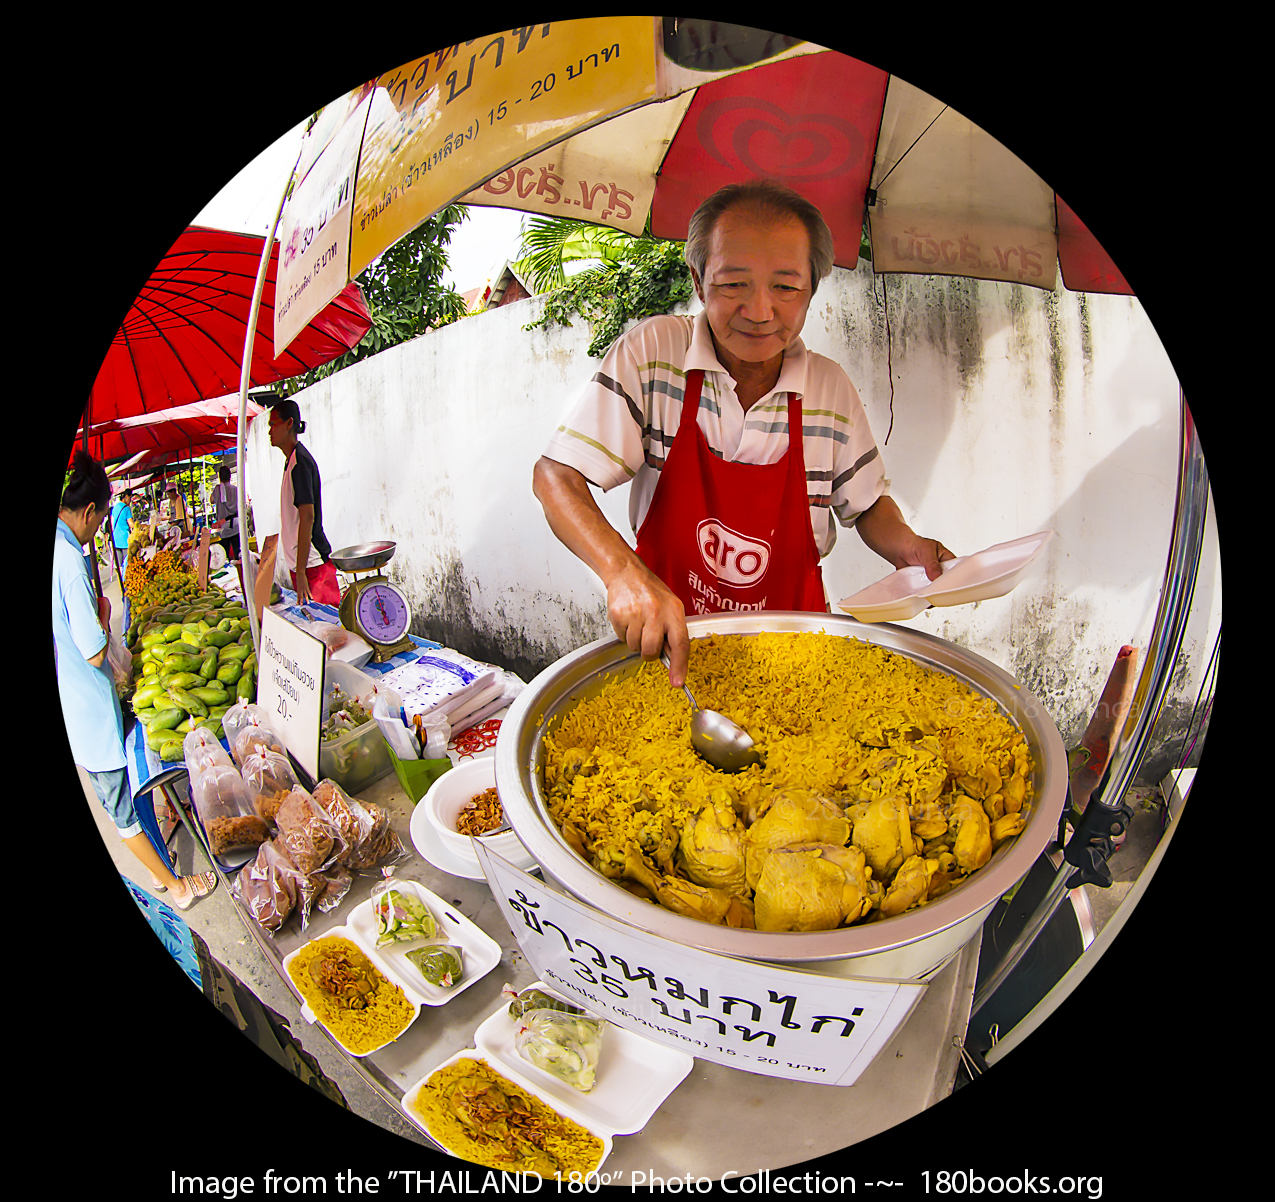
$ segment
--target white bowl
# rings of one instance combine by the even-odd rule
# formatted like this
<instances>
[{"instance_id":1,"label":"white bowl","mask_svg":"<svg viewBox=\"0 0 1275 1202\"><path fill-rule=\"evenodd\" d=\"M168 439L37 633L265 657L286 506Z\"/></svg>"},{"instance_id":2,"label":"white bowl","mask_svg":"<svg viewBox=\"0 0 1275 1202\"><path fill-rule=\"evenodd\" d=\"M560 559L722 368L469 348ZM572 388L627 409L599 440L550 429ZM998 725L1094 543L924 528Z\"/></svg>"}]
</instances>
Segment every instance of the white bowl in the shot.
<instances>
[{"instance_id":1,"label":"white bowl","mask_svg":"<svg viewBox=\"0 0 1275 1202\"><path fill-rule=\"evenodd\" d=\"M464 761L445 772L433 783L420 804L424 806L430 825L446 849L467 860L478 861L469 836L457 833L456 824L459 813L473 798L496 784L494 756ZM525 852L515 833L511 829L496 836L484 836L484 844L505 859L520 860L525 858Z\"/></svg>"}]
</instances>

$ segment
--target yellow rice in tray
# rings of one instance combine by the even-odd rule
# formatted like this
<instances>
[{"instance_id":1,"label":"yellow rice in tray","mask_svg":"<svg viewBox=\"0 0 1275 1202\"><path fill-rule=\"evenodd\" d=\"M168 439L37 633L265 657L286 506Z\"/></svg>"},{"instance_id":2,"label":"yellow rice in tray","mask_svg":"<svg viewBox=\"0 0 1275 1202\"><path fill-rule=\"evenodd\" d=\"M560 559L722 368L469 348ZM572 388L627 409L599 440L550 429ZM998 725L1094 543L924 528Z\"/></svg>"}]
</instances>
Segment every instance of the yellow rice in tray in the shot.
<instances>
[{"instance_id":1,"label":"yellow rice in tray","mask_svg":"<svg viewBox=\"0 0 1275 1202\"><path fill-rule=\"evenodd\" d=\"M432 1137L446 1148L470 1162L493 1169L567 1179L571 1173L587 1174L598 1168L606 1148L603 1141L497 1073L483 1059L466 1057L431 1074L411 1101L412 1109L424 1122Z\"/></svg>"},{"instance_id":2,"label":"yellow rice in tray","mask_svg":"<svg viewBox=\"0 0 1275 1202\"><path fill-rule=\"evenodd\" d=\"M953 677L876 644L824 633L762 633L693 639L687 683L702 708L718 710L750 732L766 762L735 775L714 770L690 747L688 703L657 661L605 683L599 695L576 704L546 741L545 783L549 811L567 839L595 868L645 899L704 920L769 930L818 930L887 916L931 901L986 863L996 845L1022 830L1033 768L1024 737L993 702Z\"/></svg>"},{"instance_id":3,"label":"yellow rice in tray","mask_svg":"<svg viewBox=\"0 0 1275 1202\"><path fill-rule=\"evenodd\" d=\"M327 936L306 944L288 964L289 975L316 1017L348 1051L357 1055L370 1053L398 1037L413 1021L415 1009L399 987L391 983L353 942L338 936ZM364 1009L355 1010L342 1007L331 994L320 988L311 975L311 965L335 951L342 952L375 982L375 989Z\"/></svg>"}]
</instances>

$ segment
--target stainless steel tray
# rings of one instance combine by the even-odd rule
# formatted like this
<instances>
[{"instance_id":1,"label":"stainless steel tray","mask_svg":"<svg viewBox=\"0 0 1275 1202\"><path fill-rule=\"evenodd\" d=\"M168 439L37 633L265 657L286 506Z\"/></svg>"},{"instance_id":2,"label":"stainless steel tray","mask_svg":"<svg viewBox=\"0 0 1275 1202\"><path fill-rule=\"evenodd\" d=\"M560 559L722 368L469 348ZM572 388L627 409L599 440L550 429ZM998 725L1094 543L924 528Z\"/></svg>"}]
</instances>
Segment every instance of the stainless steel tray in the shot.
<instances>
[{"instance_id":1,"label":"stainless steel tray","mask_svg":"<svg viewBox=\"0 0 1275 1202\"><path fill-rule=\"evenodd\" d=\"M382 540L346 547L332 552L329 557L331 562L338 568L346 572L356 572L371 571L381 567L393 557L396 549L396 542Z\"/></svg>"}]
</instances>

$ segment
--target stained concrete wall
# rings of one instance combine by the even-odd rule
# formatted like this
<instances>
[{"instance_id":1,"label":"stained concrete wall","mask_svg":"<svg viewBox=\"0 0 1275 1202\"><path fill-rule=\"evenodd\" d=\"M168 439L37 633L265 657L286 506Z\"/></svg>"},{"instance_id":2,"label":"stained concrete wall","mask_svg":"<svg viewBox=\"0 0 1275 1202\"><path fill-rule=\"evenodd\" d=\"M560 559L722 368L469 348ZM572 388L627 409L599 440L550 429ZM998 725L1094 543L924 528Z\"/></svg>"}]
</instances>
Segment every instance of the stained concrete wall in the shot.
<instances>
[{"instance_id":1,"label":"stained concrete wall","mask_svg":"<svg viewBox=\"0 0 1275 1202\"><path fill-rule=\"evenodd\" d=\"M855 271L836 270L815 296L803 335L809 347L840 361L858 388L886 462L891 491L912 526L962 554L1047 528L1055 533L1033 575L1005 598L926 612L904 624L968 647L1011 672L1045 703L1070 747L1083 731L1121 644L1145 645L1154 619L1171 536L1179 444L1179 389L1168 357L1137 300L930 276L876 278L865 264ZM414 631L530 677L562 655L610 632L600 583L554 539L531 492L531 468L578 386L594 371L587 326L523 332L544 306L535 297L474 317L377 355L298 394L308 445L323 472L324 525L334 548L382 537L399 543L388 572L414 602ZM1155 779L1176 763L1220 622L1221 592L1217 536L1212 516L1185 645L1142 779ZM247 473L259 535L278 529L278 489L283 462L259 421L249 437ZM853 531L842 531L823 569L834 602L888 574L891 566L868 551ZM626 488L598 497L604 512L628 536Z\"/></svg>"}]
</instances>

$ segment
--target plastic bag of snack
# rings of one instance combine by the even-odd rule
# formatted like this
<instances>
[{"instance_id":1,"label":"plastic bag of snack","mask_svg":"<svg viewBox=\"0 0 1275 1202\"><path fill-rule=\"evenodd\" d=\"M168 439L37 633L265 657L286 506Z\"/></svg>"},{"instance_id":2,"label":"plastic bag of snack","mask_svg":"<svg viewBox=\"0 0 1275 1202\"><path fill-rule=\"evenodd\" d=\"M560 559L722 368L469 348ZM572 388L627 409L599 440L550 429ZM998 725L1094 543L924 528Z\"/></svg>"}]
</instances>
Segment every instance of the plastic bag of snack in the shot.
<instances>
[{"instance_id":1,"label":"plastic bag of snack","mask_svg":"<svg viewBox=\"0 0 1275 1202\"><path fill-rule=\"evenodd\" d=\"M434 945L405 953L406 957L429 983L449 989L460 981L463 975L462 948L452 945Z\"/></svg>"},{"instance_id":2,"label":"plastic bag of snack","mask_svg":"<svg viewBox=\"0 0 1275 1202\"><path fill-rule=\"evenodd\" d=\"M284 852L272 840L262 844L254 861L239 871L232 886L233 893L264 929L273 932L281 927L293 910L297 899L297 872Z\"/></svg>"},{"instance_id":3,"label":"plastic bag of snack","mask_svg":"<svg viewBox=\"0 0 1275 1202\"><path fill-rule=\"evenodd\" d=\"M590 1092L596 1083L596 1071L601 1052L603 1031L607 1022L582 1013L574 1014L557 1009L540 1008L527 1011L522 1016L514 1038L515 1047L520 1055L549 1074L583 1092Z\"/></svg>"},{"instance_id":4,"label":"plastic bag of snack","mask_svg":"<svg viewBox=\"0 0 1275 1202\"><path fill-rule=\"evenodd\" d=\"M240 773L256 815L268 823L273 823L278 810L289 792L301 786L286 755L267 749L262 749L246 758L242 764Z\"/></svg>"},{"instance_id":5,"label":"plastic bag of snack","mask_svg":"<svg viewBox=\"0 0 1275 1202\"><path fill-rule=\"evenodd\" d=\"M345 864L360 845L373 834L375 821L365 805L351 798L335 781L325 779L317 783L311 795L316 804L320 806L341 833L345 845L335 862Z\"/></svg>"},{"instance_id":6,"label":"plastic bag of snack","mask_svg":"<svg viewBox=\"0 0 1275 1202\"><path fill-rule=\"evenodd\" d=\"M373 820L370 832L345 859L346 866L352 869L363 869L391 864L405 857L407 852L399 836L391 827L391 817L388 811L373 803L360 803Z\"/></svg>"},{"instance_id":7,"label":"plastic bag of snack","mask_svg":"<svg viewBox=\"0 0 1275 1202\"><path fill-rule=\"evenodd\" d=\"M233 768L231 757L216 736L207 727L196 726L187 733L183 741L183 752L185 764L192 779L206 768L219 765Z\"/></svg>"},{"instance_id":8,"label":"plastic bag of snack","mask_svg":"<svg viewBox=\"0 0 1275 1202\"><path fill-rule=\"evenodd\" d=\"M306 875L316 873L330 866L346 853L348 845L341 831L305 789L298 786L289 792L275 815L279 842L299 871Z\"/></svg>"},{"instance_id":9,"label":"plastic bag of snack","mask_svg":"<svg viewBox=\"0 0 1275 1202\"><path fill-rule=\"evenodd\" d=\"M226 710L222 718L222 727L235 762L241 765L247 757L263 746L282 753L286 750L271 728L267 711L254 703L240 701Z\"/></svg>"},{"instance_id":10,"label":"plastic bag of snack","mask_svg":"<svg viewBox=\"0 0 1275 1202\"><path fill-rule=\"evenodd\" d=\"M328 869L319 875L325 884L315 901L316 908L322 913L327 913L337 907L347 894L353 882L353 875L345 868L338 865Z\"/></svg>"},{"instance_id":11,"label":"plastic bag of snack","mask_svg":"<svg viewBox=\"0 0 1275 1202\"><path fill-rule=\"evenodd\" d=\"M520 992L516 991L507 983L502 990L502 997L509 1001L508 1012L513 1019L520 1021L527 1012L538 1010L555 1010L574 1015L586 1015L585 1010L535 987L529 987Z\"/></svg>"},{"instance_id":12,"label":"plastic bag of snack","mask_svg":"<svg viewBox=\"0 0 1275 1202\"><path fill-rule=\"evenodd\" d=\"M210 850L214 856L223 857L232 852L258 847L269 838L269 828L253 811L244 784L234 766L214 765L193 776L190 781L190 796L208 838Z\"/></svg>"},{"instance_id":13,"label":"plastic bag of snack","mask_svg":"<svg viewBox=\"0 0 1275 1202\"><path fill-rule=\"evenodd\" d=\"M384 869L384 879L372 888L371 899L377 937L376 946L381 947L436 938L438 925L436 918L410 885L404 886L392 878L393 868Z\"/></svg>"}]
</instances>

